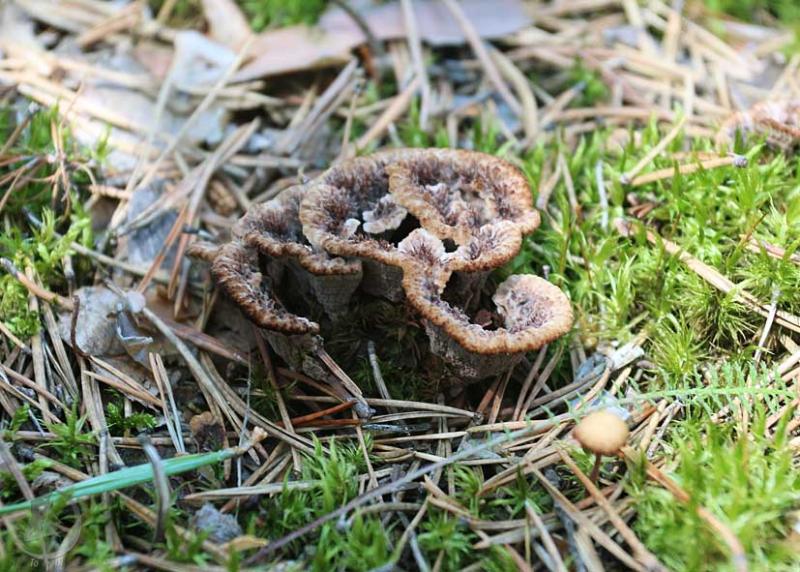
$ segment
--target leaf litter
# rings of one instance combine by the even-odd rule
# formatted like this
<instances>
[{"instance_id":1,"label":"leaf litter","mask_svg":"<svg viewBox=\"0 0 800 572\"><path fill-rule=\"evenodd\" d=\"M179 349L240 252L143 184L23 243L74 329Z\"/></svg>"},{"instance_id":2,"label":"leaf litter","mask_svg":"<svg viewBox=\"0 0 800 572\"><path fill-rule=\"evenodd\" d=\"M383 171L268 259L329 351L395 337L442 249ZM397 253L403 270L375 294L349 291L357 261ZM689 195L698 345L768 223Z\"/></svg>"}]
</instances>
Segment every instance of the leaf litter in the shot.
<instances>
[{"instance_id":1,"label":"leaf litter","mask_svg":"<svg viewBox=\"0 0 800 572\"><path fill-rule=\"evenodd\" d=\"M12 1L0 10L0 211L4 225L0 360L1 462L4 541L0 557L42 548L80 564L183 569L182 559L239 567L265 563L325 569L409 568L430 569L681 569L702 553L707 565L758 570L798 563L790 546L797 491L790 482L769 497L781 523L772 530L741 526L743 489L702 482L707 460L684 449L698 425L711 452L733 446L766 479L797 463L798 311L789 287L797 274L796 243L787 237L796 203L793 189L769 188L717 205L729 216L747 215L726 242L711 243L713 214L680 211L678 191L700 181L710 193L768 183L771 171L796 171L796 117L758 115L765 103L800 99L796 38L774 22L748 24L655 0L526 2L404 0L379 4L333 2L315 25L282 26L253 34L235 2L201 2L208 25L193 31L170 26L171 1L155 14L146 3ZM501 155L527 174L545 223L503 274L522 271L546 276L571 294L578 318L572 334L530 353L513 369L467 388L435 381L442 373L419 351L421 322L397 303L357 308L331 340L318 376L292 369L214 286L205 268L183 255L195 239L224 244L241 213L347 158L388 146L461 147ZM631 430L626 444L596 463L570 434L576 422L598 409L620 416ZM632 305L625 296L638 296L624 271L635 262L656 265L665 283L678 275L680 320L651 301ZM757 324L740 352L698 339L689 316L714 313ZM667 546L647 527L665 507L697 528L707 547ZM13 533L40 517L80 532L84 550L75 548L70 531L53 545L20 540ZM603 271L616 248L620 258L606 296ZM715 303L693 308L685 288ZM615 328L597 325L631 306ZM47 232L43 208L58 216L58 226ZM70 231L81 216L94 235Z\"/></svg>"}]
</instances>

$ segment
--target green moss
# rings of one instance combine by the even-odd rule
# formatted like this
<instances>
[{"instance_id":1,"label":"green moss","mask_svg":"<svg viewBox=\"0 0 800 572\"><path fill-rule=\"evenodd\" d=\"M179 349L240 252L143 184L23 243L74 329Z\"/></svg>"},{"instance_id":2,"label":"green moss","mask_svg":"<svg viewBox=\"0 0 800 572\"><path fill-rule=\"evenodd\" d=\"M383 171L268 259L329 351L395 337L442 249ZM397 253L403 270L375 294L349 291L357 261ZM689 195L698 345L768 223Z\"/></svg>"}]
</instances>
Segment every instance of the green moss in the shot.
<instances>
[{"instance_id":1,"label":"green moss","mask_svg":"<svg viewBox=\"0 0 800 572\"><path fill-rule=\"evenodd\" d=\"M91 181L86 171L94 156L95 161L103 155L102 145L95 151L80 148L66 129L61 128L61 148L65 156L62 161L52 161L53 157L60 157L60 153L52 139L54 127L59 125L58 107L34 112L9 151L10 157L17 159L0 168L0 177L10 176L16 185L3 210L6 226L0 233L0 256L10 259L23 273L28 266L34 268L37 278L46 289L56 290L65 284L62 263L65 256L71 254L71 243L78 242L85 246L92 246L91 220L83 208L84 188ZM13 277L3 273L0 277L0 320L18 337L25 339L39 331L39 317L28 309L28 292ZM0 107L0 141L6 140L15 128L14 115L9 107ZM60 166L64 167L63 174L55 171ZM84 269L76 263L76 272Z\"/></svg>"},{"instance_id":2,"label":"green moss","mask_svg":"<svg viewBox=\"0 0 800 572\"><path fill-rule=\"evenodd\" d=\"M800 21L800 6L793 0L703 0L707 7L712 11L730 15L745 21L750 21L762 14L769 17L776 18L783 23L790 24Z\"/></svg>"},{"instance_id":3,"label":"green moss","mask_svg":"<svg viewBox=\"0 0 800 572\"><path fill-rule=\"evenodd\" d=\"M569 80L573 87L580 87L580 93L572 102L572 107L590 107L608 99L610 94L605 82L598 72L586 68L580 61L576 61L569 74Z\"/></svg>"},{"instance_id":4,"label":"green moss","mask_svg":"<svg viewBox=\"0 0 800 572\"><path fill-rule=\"evenodd\" d=\"M113 402L109 402L106 406L106 417L109 430L113 435L121 434L127 431L139 432L153 429L156 425L156 420L154 416L148 413L142 412L135 412L126 417L122 408L117 404Z\"/></svg>"},{"instance_id":5,"label":"green moss","mask_svg":"<svg viewBox=\"0 0 800 572\"><path fill-rule=\"evenodd\" d=\"M89 216L76 214L66 223L57 218L49 209L43 209L41 226L32 230L30 236L24 236L18 228L0 236L0 256L10 259L20 271L24 272L26 268L31 267L35 270L37 278L48 289L54 290L65 284L62 266L64 257L73 253L71 244L77 242L92 244ZM38 314L29 310L28 291L15 277L4 273L0 278L0 320L18 337L26 339L38 332L40 327ZM63 236L57 233L57 228L66 225Z\"/></svg>"},{"instance_id":6,"label":"green moss","mask_svg":"<svg viewBox=\"0 0 800 572\"><path fill-rule=\"evenodd\" d=\"M678 464L672 476L691 497L689 504L680 503L662 487L648 484L633 490L637 509L636 530L648 547L671 569L686 570L732 570L729 549L720 538L696 512L696 507L703 506L724 523L743 545L750 569L755 571L796 570L800 563L800 555L784 543L790 527L788 516L800 499L800 477L794 467L792 451L787 443L785 427L788 415L777 429L775 438L765 436L766 409L757 405L751 412L753 425L713 424L704 419L691 419L681 424L672 440Z\"/></svg>"},{"instance_id":7,"label":"green moss","mask_svg":"<svg viewBox=\"0 0 800 572\"><path fill-rule=\"evenodd\" d=\"M260 31L266 28L276 28L298 24L314 24L322 14L328 5L328 0L241 0L240 4L254 31Z\"/></svg>"}]
</instances>

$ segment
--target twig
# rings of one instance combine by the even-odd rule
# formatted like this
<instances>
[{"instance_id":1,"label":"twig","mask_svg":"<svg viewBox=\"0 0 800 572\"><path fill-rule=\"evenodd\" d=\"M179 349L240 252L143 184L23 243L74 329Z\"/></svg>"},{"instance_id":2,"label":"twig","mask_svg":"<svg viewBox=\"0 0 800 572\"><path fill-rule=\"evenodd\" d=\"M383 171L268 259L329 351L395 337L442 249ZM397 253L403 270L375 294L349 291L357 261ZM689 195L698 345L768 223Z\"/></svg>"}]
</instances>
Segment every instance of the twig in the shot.
<instances>
[{"instance_id":1,"label":"twig","mask_svg":"<svg viewBox=\"0 0 800 572\"><path fill-rule=\"evenodd\" d=\"M363 493L342 506L262 548L247 561L248 565L255 564L282 547L315 530L327 522L331 521L368 502L389 493L403 485L414 481L426 475L443 468L467 459L479 453L530 434L538 429L538 424L532 424L528 427L515 432L501 435L474 446L465 448L442 460L409 472L395 480Z\"/></svg>"},{"instance_id":2,"label":"twig","mask_svg":"<svg viewBox=\"0 0 800 572\"><path fill-rule=\"evenodd\" d=\"M649 551L613 508L607 499L597 487L594 481L585 475L565 450L559 449L559 454L562 460L585 487L595 501L607 514L611 523L615 526L629 547L633 550L634 556L648 571L654 572L661 571L666 572L667 568Z\"/></svg>"},{"instance_id":3,"label":"twig","mask_svg":"<svg viewBox=\"0 0 800 572\"><path fill-rule=\"evenodd\" d=\"M630 181L630 186L635 187L640 186L661 180L673 177L676 173L682 174L689 174L701 170L708 170L732 165L740 168L746 166L747 162L746 158L740 155L731 154L731 156L718 158L709 160L683 164L655 171L635 178Z\"/></svg>"},{"instance_id":4,"label":"twig","mask_svg":"<svg viewBox=\"0 0 800 572\"><path fill-rule=\"evenodd\" d=\"M156 524L154 532L154 542L160 542L163 540L164 530L168 517L171 498L169 483L159 454L146 435L141 435L139 439L142 449L152 467L155 496L156 496L157 516Z\"/></svg>"},{"instance_id":5,"label":"twig","mask_svg":"<svg viewBox=\"0 0 800 572\"><path fill-rule=\"evenodd\" d=\"M420 76L415 76L403 90L394 99L391 104L384 112L357 141L354 148L358 151L365 149L371 142L381 136L391 123L401 116L407 109L421 82Z\"/></svg>"},{"instance_id":6,"label":"twig","mask_svg":"<svg viewBox=\"0 0 800 572\"><path fill-rule=\"evenodd\" d=\"M467 41L480 62L488 79L511 109L517 115L521 115L522 109L520 105L504 82L482 40L462 9L460 5L454 0L442 0L461 29Z\"/></svg>"},{"instance_id":7,"label":"twig","mask_svg":"<svg viewBox=\"0 0 800 572\"><path fill-rule=\"evenodd\" d=\"M632 169L621 175L620 180L621 184L628 184L657 156L671 143L680 132L686 122L686 118L682 117L681 119L666 136L661 139L658 144L651 149Z\"/></svg>"},{"instance_id":8,"label":"twig","mask_svg":"<svg viewBox=\"0 0 800 572\"><path fill-rule=\"evenodd\" d=\"M47 302L55 304L69 311L73 310L73 302L69 299L54 293L41 287L18 270L10 260L0 256L0 265L4 267L7 272L19 281L22 285L26 287L31 294Z\"/></svg>"},{"instance_id":9,"label":"twig","mask_svg":"<svg viewBox=\"0 0 800 572\"><path fill-rule=\"evenodd\" d=\"M401 0L401 5L409 49L411 55L415 73L420 80L420 129L427 130L431 104L430 99L431 91L426 66L423 59L422 45L413 5L413 0Z\"/></svg>"}]
</instances>

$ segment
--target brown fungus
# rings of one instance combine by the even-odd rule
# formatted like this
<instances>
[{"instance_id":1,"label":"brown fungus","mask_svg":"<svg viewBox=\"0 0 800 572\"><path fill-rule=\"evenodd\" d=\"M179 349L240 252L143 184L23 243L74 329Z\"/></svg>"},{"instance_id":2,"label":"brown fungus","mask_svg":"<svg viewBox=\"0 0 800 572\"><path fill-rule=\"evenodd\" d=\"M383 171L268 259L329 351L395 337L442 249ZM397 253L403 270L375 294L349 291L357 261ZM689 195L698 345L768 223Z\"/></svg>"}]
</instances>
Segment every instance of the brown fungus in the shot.
<instances>
[{"instance_id":1,"label":"brown fungus","mask_svg":"<svg viewBox=\"0 0 800 572\"><path fill-rule=\"evenodd\" d=\"M320 338L315 337L321 326L286 309L279 300L288 299L291 310L320 304L331 318L342 315L351 296L378 296L397 301L403 298L422 320L429 335L431 352L446 362L466 381L484 378L516 364L525 352L538 348L568 331L573 320L569 300L557 287L536 276L513 276L498 286L493 298L494 308L480 307L484 301L483 290L489 273L518 254L524 237L540 224L525 177L509 162L478 152L431 149L402 149L344 161L302 186L289 188L270 202L255 206L234 226L232 243L222 247L216 257L207 246L200 252L201 258L213 258L212 271L221 286L262 329L272 345L292 366L307 371ZM479 316L494 315L488 322ZM313 287L302 288L304 279Z\"/></svg>"},{"instance_id":2,"label":"brown fungus","mask_svg":"<svg viewBox=\"0 0 800 572\"><path fill-rule=\"evenodd\" d=\"M361 214L364 221L363 228L365 232L374 235L380 235L396 229L402 224L408 214L406 209L395 202L394 198L390 195L386 195L380 199L372 209L366 210Z\"/></svg>"},{"instance_id":3,"label":"brown fungus","mask_svg":"<svg viewBox=\"0 0 800 572\"><path fill-rule=\"evenodd\" d=\"M361 287L368 293L395 301L402 300L400 260L390 234L401 226L406 217L405 209L396 204L390 196L386 166L404 152L393 151L353 159L331 168L311 183L301 204L299 216L303 226L303 232L312 245L333 255L362 261L364 275Z\"/></svg>"},{"instance_id":4,"label":"brown fungus","mask_svg":"<svg viewBox=\"0 0 800 572\"><path fill-rule=\"evenodd\" d=\"M480 379L515 366L526 352L537 349L568 332L572 324L572 310L568 299L558 288L545 280L532 275L514 275L499 285L493 299L502 326L491 330L472 321L465 311L444 300L441 275L434 277L427 273L406 271L404 283L409 303L425 318L425 325L430 339L431 351L452 365L458 374L469 379Z\"/></svg>"},{"instance_id":5,"label":"brown fungus","mask_svg":"<svg viewBox=\"0 0 800 572\"><path fill-rule=\"evenodd\" d=\"M730 146L734 143L737 133L753 133L766 136L766 141L771 145L783 150L788 151L800 145L800 99L764 100L746 111L734 113L721 125L716 138L718 144Z\"/></svg>"},{"instance_id":6,"label":"brown fungus","mask_svg":"<svg viewBox=\"0 0 800 572\"><path fill-rule=\"evenodd\" d=\"M338 319L345 315L350 298L361 282L361 264L356 260L348 260L331 256L323 251L315 250L304 237L299 216L299 207L306 189L302 186L295 186L287 189L274 199L262 204L253 205L234 227L232 234L246 245L274 260L284 262L288 269L297 279L297 286L311 290L314 298L331 318ZM272 265L273 272L285 272L287 268Z\"/></svg>"},{"instance_id":7,"label":"brown fungus","mask_svg":"<svg viewBox=\"0 0 800 572\"><path fill-rule=\"evenodd\" d=\"M530 233L538 227L540 220L539 214L533 209L530 189L523 174L511 164L494 156L472 151L444 149L419 149L406 151L387 167L391 192L395 200L419 220L422 226L442 239L451 239L457 244L465 244L472 239L476 231L486 224L507 221L513 223L520 234Z\"/></svg>"},{"instance_id":8,"label":"brown fungus","mask_svg":"<svg viewBox=\"0 0 800 572\"><path fill-rule=\"evenodd\" d=\"M220 247L217 245L203 241L196 241L187 248L187 256L208 262L213 262L219 253Z\"/></svg>"},{"instance_id":9,"label":"brown fungus","mask_svg":"<svg viewBox=\"0 0 800 572\"><path fill-rule=\"evenodd\" d=\"M286 334L316 334L319 330L319 324L289 312L272 293L269 283L258 269L257 255L239 242L231 242L222 246L212 264L211 271L217 283L234 302L239 306L249 319L261 328Z\"/></svg>"}]
</instances>

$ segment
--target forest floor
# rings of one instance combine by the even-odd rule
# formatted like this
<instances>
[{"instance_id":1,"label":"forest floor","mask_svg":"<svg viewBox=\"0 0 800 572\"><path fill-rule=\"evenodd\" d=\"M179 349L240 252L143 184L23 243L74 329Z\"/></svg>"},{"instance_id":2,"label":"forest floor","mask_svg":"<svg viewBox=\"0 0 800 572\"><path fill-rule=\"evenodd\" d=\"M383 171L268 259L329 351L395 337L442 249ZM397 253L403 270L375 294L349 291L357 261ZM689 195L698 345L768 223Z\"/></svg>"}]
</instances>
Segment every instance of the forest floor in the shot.
<instances>
[{"instance_id":1,"label":"forest floor","mask_svg":"<svg viewBox=\"0 0 800 572\"><path fill-rule=\"evenodd\" d=\"M174 0L108 3L97 0L6 0L0 7L0 569L291 570L800 570L800 164L800 9L790 0L670 2L659 0L389 0L376 5L364 1ZM526 356L513 370L467 386L429 368L423 320L402 303L356 303L324 340L333 370L355 397L289 368L214 284L206 265L184 255L197 239L222 244L244 211L348 158L397 147L453 147L491 153L516 165L527 178L543 223L525 239L518 255L488 279L487 293L511 273L542 275L569 295L576 321L568 334ZM590 478L596 457L574 439L575 424L597 409L613 411L631 430L625 445L601 460L597 479ZM375 410L368 420L355 415L357 399Z\"/></svg>"}]
</instances>

